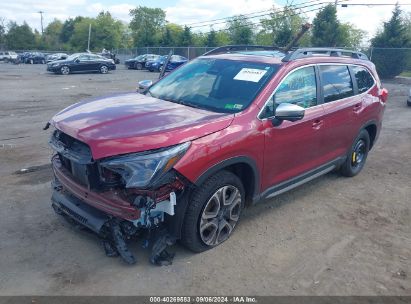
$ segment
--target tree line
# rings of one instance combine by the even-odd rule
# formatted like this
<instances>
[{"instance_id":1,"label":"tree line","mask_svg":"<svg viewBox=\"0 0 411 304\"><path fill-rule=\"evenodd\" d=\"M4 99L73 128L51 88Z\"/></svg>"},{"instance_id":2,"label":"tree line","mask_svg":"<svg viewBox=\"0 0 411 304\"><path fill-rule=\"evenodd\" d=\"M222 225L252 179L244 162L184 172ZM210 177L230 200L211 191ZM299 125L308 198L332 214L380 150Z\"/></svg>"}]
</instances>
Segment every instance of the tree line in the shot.
<instances>
[{"instance_id":1,"label":"tree line","mask_svg":"<svg viewBox=\"0 0 411 304\"><path fill-rule=\"evenodd\" d=\"M255 44L285 46L308 20L301 11L292 6L286 6L280 9L274 7L270 14L253 24L249 17L241 15L235 16L225 21L225 27L220 30L215 30L211 27L205 32L196 31L191 27L167 22L165 10L158 8L153 8L140 6L130 11L131 22L127 24L116 19L108 12L101 12L94 18L80 16L62 21L55 19L46 26L43 34L33 29L25 22L20 25L15 22L7 22L0 18L0 44L10 49L30 49L51 50L84 51L87 47L88 30L91 23L91 42L90 49L94 50L103 48L110 49L155 46L206 46L210 47L227 44ZM336 15L336 8L332 5L328 5L319 11L313 22L313 30L305 35L298 44L306 46L337 46L356 47L360 45L365 35L365 31L357 28L351 24L339 22Z\"/></svg>"},{"instance_id":2,"label":"tree line","mask_svg":"<svg viewBox=\"0 0 411 304\"><path fill-rule=\"evenodd\" d=\"M75 52L87 50L89 26L91 25L91 33L90 50L95 51L105 48L109 50L123 48L165 46L206 46L211 47L230 44L249 44L272 45L282 47L287 45L299 31L302 25L308 22L302 11L294 6L288 5L280 9L274 8L257 22L252 22L250 17L242 15L235 16L224 21L225 27L217 31L211 27L205 32L196 30L199 26L183 26L166 21L166 13L163 9L140 6L130 10L131 22L127 24L115 18L107 11L100 12L95 18L79 16L62 21L55 19L45 27L43 34L32 28L25 22L20 25L12 21L8 22L0 16L0 47L13 50L26 50L31 49ZM366 32L349 23L343 23L337 19L336 6L329 4L318 11L312 22L312 28L299 41L297 46L340 47L357 48L365 42ZM405 16L397 4L389 21L383 23L375 36L370 41L372 47L385 47L402 48L411 46L411 15ZM377 52L373 55L379 69L385 76L395 74L409 62L410 56L405 52L401 55L393 49L389 56L387 52ZM398 67L393 70L392 66Z\"/></svg>"}]
</instances>

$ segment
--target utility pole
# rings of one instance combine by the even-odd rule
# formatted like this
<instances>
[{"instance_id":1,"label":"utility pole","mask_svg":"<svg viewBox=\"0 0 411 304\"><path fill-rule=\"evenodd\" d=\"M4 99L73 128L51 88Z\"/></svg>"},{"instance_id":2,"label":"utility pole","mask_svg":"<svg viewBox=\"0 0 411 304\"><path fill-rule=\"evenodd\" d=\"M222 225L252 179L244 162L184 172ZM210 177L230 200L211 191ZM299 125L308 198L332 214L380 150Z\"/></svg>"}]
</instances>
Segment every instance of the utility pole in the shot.
<instances>
[{"instance_id":1,"label":"utility pole","mask_svg":"<svg viewBox=\"0 0 411 304\"><path fill-rule=\"evenodd\" d=\"M338 0L335 0L335 6L337 9L338 4Z\"/></svg>"},{"instance_id":2,"label":"utility pole","mask_svg":"<svg viewBox=\"0 0 411 304\"><path fill-rule=\"evenodd\" d=\"M39 11L38 13L40 14L41 18L41 32L43 36L43 31L44 33L43 28L43 15L44 11Z\"/></svg>"},{"instance_id":3,"label":"utility pole","mask_svg":"<svg viewBox=\"0 0 411 304\"><path fill-rule=\"evenodd\" d=\"M91 24L89 24L89 28L88 39L88 43L87 52L91 51L90 50L90 44L91 30Z\"/></svg>"}]
</instances>

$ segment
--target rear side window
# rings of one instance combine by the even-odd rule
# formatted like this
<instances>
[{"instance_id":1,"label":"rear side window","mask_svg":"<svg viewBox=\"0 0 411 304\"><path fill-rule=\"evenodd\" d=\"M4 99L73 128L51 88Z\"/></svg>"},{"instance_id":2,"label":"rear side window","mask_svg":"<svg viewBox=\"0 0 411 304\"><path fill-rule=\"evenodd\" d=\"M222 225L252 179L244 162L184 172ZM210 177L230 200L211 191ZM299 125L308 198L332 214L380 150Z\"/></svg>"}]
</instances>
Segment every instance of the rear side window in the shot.
<instances>
[{"instance_id":1,"label":"rear side window","mask_svg":"<svg viewBox=\"0 0 411 304\"><path fill-rule=\"evenodd\" d=\"M368 90L374 86L374 80L369 71L365 68L357 66L352 66L352 71L354 72L354 76L356 80L358 88L358 92L361 93L367 92Z\"/></svg>"},{"instance_id":2,"label":"rear side window","mask_svg":"<svg viewBox=\"0 0 411 304\"><path fill-rule=\"evenodd\" d=\"M324 102L326 103L345 98L349 97L354 95L353 85L352 80L349 73L348 67L344 65L321 65L319 66L322 79L322 83L324 96Z\"/></svg>"}]
</instances>

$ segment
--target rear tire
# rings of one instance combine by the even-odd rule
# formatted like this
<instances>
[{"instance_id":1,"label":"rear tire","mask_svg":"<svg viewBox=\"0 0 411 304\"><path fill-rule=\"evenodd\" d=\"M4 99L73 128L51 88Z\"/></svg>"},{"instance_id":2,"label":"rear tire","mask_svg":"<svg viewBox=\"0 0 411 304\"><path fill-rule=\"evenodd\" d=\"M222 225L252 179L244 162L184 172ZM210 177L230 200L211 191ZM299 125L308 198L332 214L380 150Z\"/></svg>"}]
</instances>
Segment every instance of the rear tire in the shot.
<instances>
[{"instance_id":1,"label":"rear tire","mask_svg":"<svg viewBox=\"0 0 411 304\"><path fill-rule=\"evenodd\" d=\"M367 131L363 129L359 134L355 140L347 155L347 157L345 161L341 167L341 171L340 171L342 175L348 177L352 177L358 174L363 168L365 164L368 154L370 146L370 139L369 135Z\"/></svg>"},{"instance_id":2,"label":"rear tire","mask_svg":"<svg viewBox=\"0 0 411 304\"><path fill-rule=\"evenodd\" d=\"M192 193L188 207L185 216L183 225L181 243L194 252L203 252L219 245L229 238L234 230L240 218L245 199L245 193L243 185L240 179L231 172L223 170L210 177L199 187Z\"/></svg>"}]
</instances>

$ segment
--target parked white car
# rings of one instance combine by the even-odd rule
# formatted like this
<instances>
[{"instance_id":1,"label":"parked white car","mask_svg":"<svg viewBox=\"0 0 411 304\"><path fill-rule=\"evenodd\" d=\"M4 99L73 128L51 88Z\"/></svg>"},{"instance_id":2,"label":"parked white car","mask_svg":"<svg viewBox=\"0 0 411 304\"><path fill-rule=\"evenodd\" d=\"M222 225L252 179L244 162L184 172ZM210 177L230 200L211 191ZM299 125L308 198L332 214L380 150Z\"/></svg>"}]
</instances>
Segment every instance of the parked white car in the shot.
<instances>
[{"instance_id":1,"label":"parked white car","mask_svg":"<svg viewBox=\"0 0 411 304\"><path fill-rule=\"evenodd\" d=\"M13 62L18 59L17 58L18 56L16 52L12 51L0 51L0 61L9 62Z\"/></svg>"}]
</instances>

